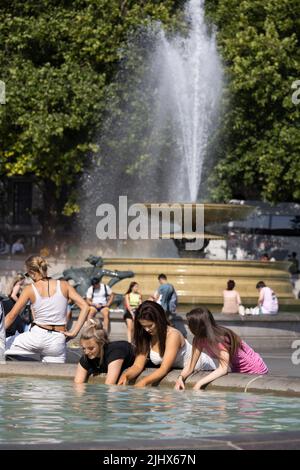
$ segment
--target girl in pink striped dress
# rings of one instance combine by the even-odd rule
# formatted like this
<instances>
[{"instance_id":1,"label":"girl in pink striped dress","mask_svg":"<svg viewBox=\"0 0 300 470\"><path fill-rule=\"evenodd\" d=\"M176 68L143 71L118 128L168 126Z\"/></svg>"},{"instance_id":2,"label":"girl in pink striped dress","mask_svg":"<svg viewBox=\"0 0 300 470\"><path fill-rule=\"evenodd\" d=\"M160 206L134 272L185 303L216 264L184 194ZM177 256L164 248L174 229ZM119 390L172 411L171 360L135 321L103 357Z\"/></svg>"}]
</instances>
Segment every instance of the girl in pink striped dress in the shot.
<instances>
[{"instance_id":1,"label":"girl in pink striped dress","mask_svg":"<svg viewBox=\"0 0 300 470\"><path fill-rule=\"evenodd\" d=\"M194 371L198 358L203 350L211 357L218 359L219 363L218 368L199 380L194 387L195 390L199 390L203 386L220 377L227 374L231 369L231 372L254 374L264 374L268 373L268 369L261 356L257 353L235 333L229 329L218 325L210 311L205 308L200 307L193 310L187 314L187 320L189 328L194 336L192 357L188 365L183 369L176 382L175 389L179 390L185 388L184 382Z\"/></svg>"}]
</instances>

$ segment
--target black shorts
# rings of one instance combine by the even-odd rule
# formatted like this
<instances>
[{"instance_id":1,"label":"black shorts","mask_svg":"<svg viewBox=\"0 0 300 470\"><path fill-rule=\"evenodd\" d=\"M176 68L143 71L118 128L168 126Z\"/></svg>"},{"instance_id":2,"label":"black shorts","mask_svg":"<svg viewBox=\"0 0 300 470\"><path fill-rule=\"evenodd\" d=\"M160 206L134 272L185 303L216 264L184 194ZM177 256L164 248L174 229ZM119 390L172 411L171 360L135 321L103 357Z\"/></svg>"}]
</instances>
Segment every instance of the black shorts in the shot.
<instances>
[{"instance_id":1,"label":"black shorts","mask_svg":"<svg viewBox=\"0 0 300 470\"><path fill-rule=\"evenodd\" d=\"M97 312L101 312L102 309L106 307L104 305L100 307L96 307L95 305L91 305L91 307L95 308Z\"/></svg>"},{"instance_id":2,"label":"black shorts","mask_svg":"<svg viewBox=\"0 0 300 470\"><path fill-rule=\"evenodd\" d=\"M126 310L123 316L123 318L126 322L127 319L134 320L134 319L131 313L127 310Z\"/></svg>"}]
</instances>

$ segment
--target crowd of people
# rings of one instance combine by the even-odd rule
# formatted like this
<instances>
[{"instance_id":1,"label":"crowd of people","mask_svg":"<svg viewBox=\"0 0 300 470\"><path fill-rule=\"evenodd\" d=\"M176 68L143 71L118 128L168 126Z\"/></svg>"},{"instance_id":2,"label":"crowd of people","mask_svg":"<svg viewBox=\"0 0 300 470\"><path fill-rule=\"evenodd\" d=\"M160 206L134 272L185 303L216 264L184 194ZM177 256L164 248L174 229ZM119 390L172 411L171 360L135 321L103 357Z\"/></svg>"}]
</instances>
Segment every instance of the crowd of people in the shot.
<instances>
[{"instance_id":1,"label":"crowd of people","mask_svg":"<svg viewBox=\"0 0 300 470\"><path fill-rule=\"evenodd\" d=\"M106 373L105 384L127 385L135 381L135 387L143 387L158 383L173 368L181 370L174 388L180 390L185 388L185 380L192 374L200 370L210 371L207 375L195 384L196 390L230 371L242 373L265 374L269 370L260 356L244 341L230 329L218 325L210 311L204 307L198 307L187 314L187 322L193 337L192 345L178 329L173 326L170 320L176 311L177 301L176 290L163 273L158 276L158 288L149 299L143 301L139 283L131 282L124 298L124 320L127 326L127 341L110 341L110 310L115 294L98 278L91 279L91 285L83 299L66 280L55 280L48 276L47 260L38 256L31 256L26 261L26 273L17 276L11 286L8 298L9 303L1 302L0 323L6 331L5 356L23 356L38 355L42 362L51 363L64 363L66 359L66 341L77 336L81 330L80 343L83 353L79 361L74 380L78 384L86 382L92 374ZM242 304L233 280L229 280L224 295L223 314L237 314ZM256 285L259 291L258 306L262 313L275 313L274 292L261 281ZM77 321L68 329L69 304L75 304L80 311ZM155 370L140 378L139 377L149 363ZM30 278L32 283L25 285L26 278ZM102 316L103 322L97 318L97 314ZM24 314L27 310L28 319Z\"/></svg>"}]
</instances>

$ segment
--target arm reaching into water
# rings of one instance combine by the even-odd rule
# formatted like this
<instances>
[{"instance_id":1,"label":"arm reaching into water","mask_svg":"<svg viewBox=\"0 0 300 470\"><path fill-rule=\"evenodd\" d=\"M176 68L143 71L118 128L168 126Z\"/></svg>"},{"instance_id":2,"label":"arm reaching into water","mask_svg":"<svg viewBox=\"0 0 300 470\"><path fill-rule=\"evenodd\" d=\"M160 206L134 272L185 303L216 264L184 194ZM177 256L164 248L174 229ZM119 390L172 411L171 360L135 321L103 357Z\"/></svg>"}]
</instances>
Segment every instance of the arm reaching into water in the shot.
<instances>
[{"instance_id":1,"label":"arm reaching into water","mask_svg":"<svg viewBox=\"0 0 300 470\"><path fill-rule=\"evenodd\" d=\"M185 368L182 371L177 380L174 388L177 390L183 390L185 389L185 385L184 383L187 378L194 372L196 365L200 357L202 351L196 347L193 352L193 354L189 362Z\"/></svg>"},{"instance_id":2,"label":"arm reaching into water","mask_svg":"<svg viewBox=\"0 0 300 470\"><path fill-rule=\"evenodd\" d=\"M120 378L118 382L118 385L128 385L128 382L136 377L141 374L145 367L147 359L147 355L143 354L139 354L136 358L134 364L129 368L125 371L123 373Z\"/></svg>"},{"instance_id":3,"label":"arm reaching into water","mask_svg":"<svg viewBox=\"0 0 300 470\"><path fill-rule=\"evenodd\" d=\"M88 378L88 371L84 368L82 367L80 363L78 363L75 376L74 379L74 383L79 384L81 384L87 382Z\"/></svg>"},{"instance_id":4,"label":"arm reaching into water","mask_svg":"<svg viewBox=\"0 0 300 470\"><path fill-rule=\"evenodd\" d=\"M229 365L230 357L228 352L224 350L220 350L219 364L218 368L209 374L198 381L193 388L195 390L200 390L202 386L206 385L214 380L227 374L229 370L230 366Z\"/></svg>"},{"instance_id":5,"label":"arm reaching into water","mask_svg":"<svg viewBox=\"0 0 300 470\"><path fill-rule=\"evenodd\" d=\"M166 340L166 344L165 351L161 365L161 366L149 375L137 382L136 387L144 387L148 385L152 385L154 383L158 382L168 374L174 363L178 352L181 346L181 338L180 333L179 335L177 331L168 335Z\"/></svg>"}]
</instances>

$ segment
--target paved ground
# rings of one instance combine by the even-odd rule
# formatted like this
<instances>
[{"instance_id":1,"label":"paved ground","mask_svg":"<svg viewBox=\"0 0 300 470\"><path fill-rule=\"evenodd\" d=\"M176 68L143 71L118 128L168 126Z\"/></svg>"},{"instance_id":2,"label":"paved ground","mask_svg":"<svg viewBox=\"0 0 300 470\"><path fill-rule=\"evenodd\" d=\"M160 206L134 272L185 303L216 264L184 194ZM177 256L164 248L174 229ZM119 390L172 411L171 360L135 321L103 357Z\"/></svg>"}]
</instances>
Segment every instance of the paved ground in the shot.
<instances>
[{"instance_id":1,"label":"paved ground","mask_svg":"<svg viewBox=\"0 0 300 470\"><path fill-rule=\"evenodd\" d=\"M292 355L296 351L293 349L282 349L284 350L268 351L259 351L267 364L269 368L270 374L279 376L300 377L300 364L296 365L292 363ZM299 363L300 361L300 351L298 357Z\"/></svg>"}]
</instances>

